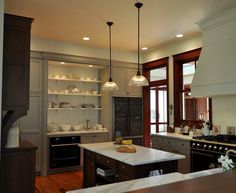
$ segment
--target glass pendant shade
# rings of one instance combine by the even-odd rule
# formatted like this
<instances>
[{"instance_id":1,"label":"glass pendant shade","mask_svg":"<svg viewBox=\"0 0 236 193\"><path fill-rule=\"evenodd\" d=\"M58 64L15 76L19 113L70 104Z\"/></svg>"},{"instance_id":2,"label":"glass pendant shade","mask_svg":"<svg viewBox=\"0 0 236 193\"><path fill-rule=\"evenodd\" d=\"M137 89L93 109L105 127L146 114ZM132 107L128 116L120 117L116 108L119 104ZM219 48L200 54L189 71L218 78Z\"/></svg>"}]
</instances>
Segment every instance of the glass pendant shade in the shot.
<instances>
[{"instance_id":1,"label":"glass pendant shade","mask_svg":"<svg viewBox=\"0 0 236 193\"><path fill-rule=\"evenodd\" d=\"M108 81L102 86L102 90L107 91L114 91L119 90L119 89L116 83L112 81L111 74L111 25L113 25L113 22L107 22L107 24L109 27L109 40L110 54L110 58L109 73L109 81Z\"/></svg>"},{"instance_id":2,"label":"glass pendant shade","mask_svg":"<svg viewBox=\"0 0 236 193\"><path fill-rule=\"evenodd\" d=\"M114 91L119 90L119 89L116 83L111 80L110 80L104 84L102 88L102 90L110 91Z\"/></svg>"},{"instance_id":3,"label":"glass pendant shade","mask_svg":"<svg viewBox=\"0 0 236 193\"><path fill-rule=\"evenodd\" d=\"M141 76L140 69L140 28L139 30L140 26L140 9L143 5L142 3L138 2L136 4L135 2L135 7L138 8L138 70L136 75L131 78L129 82L129 86L145 86L149 85L148 81L142 74Z\"/></svg>"},{"instance_id":4,"label":"glass pendant shade","mask_svg":"<svg viewBox=\"0 0 236 193\"><path fill-rule=\"evenodd\" d=\"M129 82L129 86L145 86L149 85L148 81L145 77L140 74L141 75L136 75L131 78Z\"/></svg>"}]
</instances>

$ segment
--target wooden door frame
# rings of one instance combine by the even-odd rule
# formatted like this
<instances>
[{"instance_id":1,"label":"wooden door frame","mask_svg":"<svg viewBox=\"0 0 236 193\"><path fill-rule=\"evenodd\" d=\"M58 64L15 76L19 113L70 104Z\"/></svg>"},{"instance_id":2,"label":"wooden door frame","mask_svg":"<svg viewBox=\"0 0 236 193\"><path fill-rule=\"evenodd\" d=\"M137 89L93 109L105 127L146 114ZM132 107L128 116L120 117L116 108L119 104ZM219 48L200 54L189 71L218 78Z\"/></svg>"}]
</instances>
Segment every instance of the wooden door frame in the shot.
<instances>
[{"instance_id":1,"label":"wooden door frame","mask_svg":"<svg viewBox=\"0 0 236 193\"><path fill-rule=\"evenodd\" d=\"M161 59L152 61L147 63L143 64L143 74L149 81L149 86L147 86L143 87L143 108L144 106L143 113L143 124L144 132L143 130L144 142L144 146L149 147L150 147L150 87L154 86L159 82L165 82L167 86L167 123L169 126L169 107L168 109L169 103L169 61L169 57L166 57ZM166 67L166 80L156 81L150 82L150 70L158 68L162 68L160 67Z\"/></svg>"}]
</instances>

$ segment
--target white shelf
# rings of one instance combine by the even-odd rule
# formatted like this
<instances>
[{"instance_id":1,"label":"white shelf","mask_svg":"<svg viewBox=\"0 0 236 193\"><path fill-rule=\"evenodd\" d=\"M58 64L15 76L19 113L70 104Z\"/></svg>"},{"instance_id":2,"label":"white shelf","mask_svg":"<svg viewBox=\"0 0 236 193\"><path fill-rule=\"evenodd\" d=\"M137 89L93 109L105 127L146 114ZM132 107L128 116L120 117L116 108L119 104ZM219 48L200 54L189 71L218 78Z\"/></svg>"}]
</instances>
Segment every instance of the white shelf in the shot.
<instances>
[{"instance_id":1,"label":"white shelf","mask_svg":"<svg viewBox=\"0 0 236 193\"><path fill-rule=\"evenodd\" d=\"M100 110L103 108L48 108L48 110L57 111L58 110L62 111L67 110Z\"/></svg>"},{"instance_id":2,"label":"white shelf","mask_svg":"<svg viewBox=\"0 0 236 193\"><path fill-rule=\"evenodd\" d=\"M101 94L90 94L76 93L58 93L54 92L52 93L48 93L48 95L58 95L73 96L101 96Z\"/></svg>"},{"instance_id":3,"label":"white shelf","mask_svg":"<svg viewBox=\"0 0 236 193\"><path fill-rule=\"evenodd\" d=\"M100 83L102 82L98 80L94 80L82 79L76 79L62 78L55 78L49 77L48 80L63 81L72 81L79 82L94 83Z\"/></svg>"}]
</instances>

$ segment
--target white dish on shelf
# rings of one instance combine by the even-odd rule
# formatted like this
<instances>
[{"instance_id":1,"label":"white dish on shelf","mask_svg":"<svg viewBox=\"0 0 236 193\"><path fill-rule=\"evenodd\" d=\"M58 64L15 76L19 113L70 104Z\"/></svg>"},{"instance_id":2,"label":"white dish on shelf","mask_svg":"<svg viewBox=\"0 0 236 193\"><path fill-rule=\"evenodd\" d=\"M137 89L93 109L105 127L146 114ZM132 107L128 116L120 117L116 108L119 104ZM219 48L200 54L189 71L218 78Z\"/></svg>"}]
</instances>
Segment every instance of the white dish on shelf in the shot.
<instances>
[{"instance_id":1,"label":"white dish on shelf","mask_svg":"<svg viewBox=\"0 0 236 193\"><path fill-rule=\"evenodd\" d=\"M49 125L48 123L47 130L49 132L54 132L58 131L58 127L57 123L50 123Z\"/></svg>"},{"instance_id":2,"label":"white dish on shelf","mask_svg":"<svg viewBox=\"0 0 236 193\"><path fill-rule=\"evenodd\" d=\"M72 128L74 131L79 131L84 129L84 125L82 124L78 125L73 125Z\"/></svg>"},{"instance_id":3,"label":"white dish on shelf","mask_svg":"<svg viewBox=\"0 0 236 193\"><path fill-rule=\"evenodd\" d=\"M92 91L92 94L99 94L99 91Z\"/></svg>"},{"instance_id":4,"label":"white dish on shelf","mask_svg":"<svg viewBox=\"0 0 236 193\"><path fill-rule=\"evenodd\" d=\"M63 125L60 125L60 129L63 131L70 131L71 129L71 125L65 125L67 124Z\"/></svg>"}]
</instances>

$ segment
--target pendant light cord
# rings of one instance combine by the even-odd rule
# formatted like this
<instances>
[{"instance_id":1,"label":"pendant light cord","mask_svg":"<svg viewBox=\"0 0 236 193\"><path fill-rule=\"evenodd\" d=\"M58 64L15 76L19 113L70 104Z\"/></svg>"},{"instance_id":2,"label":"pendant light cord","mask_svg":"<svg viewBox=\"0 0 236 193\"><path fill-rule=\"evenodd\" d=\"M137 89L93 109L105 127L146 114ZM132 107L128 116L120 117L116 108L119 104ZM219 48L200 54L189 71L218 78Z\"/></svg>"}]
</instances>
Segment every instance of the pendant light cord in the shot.
<instances>
[{"instance_id":1,"label":"pendant light cord","mask_svg":"<svg viewBox=\"0 0 236 193\"><path fill-rule=\"evenodd\" d=\"M107 24L109 27L109 45L110 49L109 47L110 56L110 60L109 63L110 61L109 68L109 76L110 74L109 78L109 82L112 82L111 73L112 73L111 70L111 25L113 25L113 22L107 22Z\"/></svg>"},{"instance_id":2,"label":"pendant light cord","mask_svg":"<svg viewBox=\"0 0 236 193\"><path fill-rule=\"evenodd\" d=\"M138 9L138 68L137 75L140 76L141 75L140 70L140 8L144 5L142 3L138 2L136 3L135 4L135 5Z\"/></svg>"}]
</instances>

